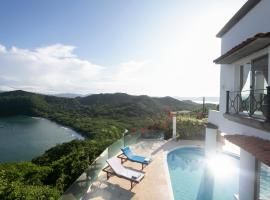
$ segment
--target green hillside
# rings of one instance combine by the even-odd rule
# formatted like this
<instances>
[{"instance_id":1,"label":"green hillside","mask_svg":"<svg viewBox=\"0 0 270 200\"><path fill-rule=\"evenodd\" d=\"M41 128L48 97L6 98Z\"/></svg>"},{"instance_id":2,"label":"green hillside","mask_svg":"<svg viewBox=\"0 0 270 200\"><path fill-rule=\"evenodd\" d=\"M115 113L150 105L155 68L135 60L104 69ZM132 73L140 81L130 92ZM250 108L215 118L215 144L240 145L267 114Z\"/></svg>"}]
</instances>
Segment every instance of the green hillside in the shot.
<instances>
[{"instance_id":1,"label":"green hillside","mask_svg":"<svg viewBox=\"0 0 270 200\"><path fill-rule=\"evenodd\" d=\"M58 118L57 116L63 113L70 115L77 115L95 118L96 117L108 117L111 119L119 119L127 117L145 117L154 116L168 111L183 110L191 110L200 105L198 104L192 104L188 102L184 102L171 98L171 97L155 98L147 96L134 96L122 93L108 94L99 94L91 95L86 97L68 98L37 94L18 90L19 91L5 92L0 94L0 104L1 116L20 114L26 115L47 117L53 119Z\"/></svg>"},{"instance_id":2,"label":"green hillside","mask_svg":"<svg viewBox=\"0 0 270 200\"><path fill-rule=\"evenodd\" d=\"M193 110L200 110L202 105L189 101L182 101L169 97L164 97L160 98L154 97L150 97L145 95L137 96L129 95L124 93L106 94L95 94L84 97L68 98L32 93L19 90L17 91L6 92L0 93L0 116L17 115L23 115L44 117L65 125L69 126L85 135L89 138L94 138L98 136L118 138L119 134L126 128L139 128L148 125L150 121L160 116L167 115L168 111ZM120 133L111 133L113 130Z\"/></svg>"},{"instance_id":3,"label":"green hillside","mask_svg":"<svg viewBox=\"0 0 270 200\"><path fill-rule=\"evenodd\" d=\"M57 199L78 177L97 156L109 145L121 137L125 129L134 130L142 128L164 128L168 118L168 111L188 110L199 109L203 106L192 102L180 101L170 97L159 98L146 96L134 96L122 93L110 94L102 94L92 95L85 97L67 98L31 93L23 91L13 91L0 93L0 116L19 115L37 116L47 118L51 120L70 127L84 135L87 139L81 141L76 140L56 146L48 150L42 155L34 159L30 162L4 164L0 165L0 199Z\"/></svg>"}]
</instances>

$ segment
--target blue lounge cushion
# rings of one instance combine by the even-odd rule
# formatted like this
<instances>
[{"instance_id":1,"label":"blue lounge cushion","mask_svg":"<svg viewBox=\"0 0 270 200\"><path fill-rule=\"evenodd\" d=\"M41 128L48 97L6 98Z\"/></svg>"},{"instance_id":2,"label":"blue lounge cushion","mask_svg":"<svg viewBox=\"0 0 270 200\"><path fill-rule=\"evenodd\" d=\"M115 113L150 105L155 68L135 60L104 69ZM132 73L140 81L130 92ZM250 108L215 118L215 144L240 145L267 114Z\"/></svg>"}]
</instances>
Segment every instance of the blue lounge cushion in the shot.
<instances>
[{"instance_id":1,"label":"blue lounge cushion","mask_svg":"<svg viewBox=\"0 0 270 200\"><path fill-rule=\"evenodd\" d=\"M124 154L128 159L129 160L136 162L145 164L149 164L151 160L152 159L143 156L135 155L134 155L129 147L124 147L126 148L121 148L121 149Z\"/></svg>"}]
</instances>

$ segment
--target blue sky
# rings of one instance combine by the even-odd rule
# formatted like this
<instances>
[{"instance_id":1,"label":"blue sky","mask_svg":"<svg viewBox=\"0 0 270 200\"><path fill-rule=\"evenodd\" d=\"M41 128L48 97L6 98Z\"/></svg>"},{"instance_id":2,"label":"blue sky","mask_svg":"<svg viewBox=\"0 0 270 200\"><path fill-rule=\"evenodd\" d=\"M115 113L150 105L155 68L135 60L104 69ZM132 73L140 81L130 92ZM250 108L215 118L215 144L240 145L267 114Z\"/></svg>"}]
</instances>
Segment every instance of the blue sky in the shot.
<instances>
[{"instance_id":1,"label":"blue sky","mask_svg":"<svg viewBox=\"0 0 270 200\"><path fill-rule=\"evenodd\" d=\"M161 1L115 0L117 1L107 0L102 1L98 0L81 0L76 3L71 0L48 0L44 1L28 0L12 0L1 3L0 12L0 17L1 31L0 36L2 43L6 46L11 46L15 45L21 48L34 48L38 46L44 46L57 43L73 45L77 47L76 54L82 58L89 59L100 64L113 64L143 56L146 51L145 45L162 27L162 23L166 22L166 11L173 8ZM170 4L179 6L179 1L171 1Z\"/></svg>"},{"instance_id":2,"label":"blue sky","mask_svg":"<svg viewBox=\"0 0 270 200\"><path fill-rule=\"evenodd\" d=\"M212 63L213 59L219 55L219 49L220 41L214 36L228 19L244 4L245 0L228 0L224 1L208 0L201 1L195 0L82 0L75 1L69 0L48 0L44 1L30 0L2 0L0 6L0 89L23 89L31 91L51 93L65 92L88 93L113 92L126 92L132 94L146 94L156 96L218 96L219 84L219 68Z\"/></svg>"}]
</instances>

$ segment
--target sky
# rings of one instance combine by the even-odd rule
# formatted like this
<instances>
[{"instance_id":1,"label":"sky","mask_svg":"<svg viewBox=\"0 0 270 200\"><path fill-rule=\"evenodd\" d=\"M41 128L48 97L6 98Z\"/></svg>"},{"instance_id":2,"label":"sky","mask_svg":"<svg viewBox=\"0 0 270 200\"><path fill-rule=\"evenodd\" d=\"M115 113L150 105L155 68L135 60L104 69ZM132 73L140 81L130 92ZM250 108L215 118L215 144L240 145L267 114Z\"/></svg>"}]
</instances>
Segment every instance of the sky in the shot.
<instances>
[{"instance_id":1,"label":"sky","mask_svg":"<svg viewBox=\"0 0 270 200\"><path fill-rule=\"evenodd\" d=\"M220 55L220 40L214 36L246 1L246 0L136 0L48 0L44 1L30 0L1 0L0 5L0 90L13 90L20 89L28 91L51 94L56 93L72 93L83 94L123 92L135 95L191 97L210 96L219 96L219 66L212 61Z\"/></svg>"}]
</instances>

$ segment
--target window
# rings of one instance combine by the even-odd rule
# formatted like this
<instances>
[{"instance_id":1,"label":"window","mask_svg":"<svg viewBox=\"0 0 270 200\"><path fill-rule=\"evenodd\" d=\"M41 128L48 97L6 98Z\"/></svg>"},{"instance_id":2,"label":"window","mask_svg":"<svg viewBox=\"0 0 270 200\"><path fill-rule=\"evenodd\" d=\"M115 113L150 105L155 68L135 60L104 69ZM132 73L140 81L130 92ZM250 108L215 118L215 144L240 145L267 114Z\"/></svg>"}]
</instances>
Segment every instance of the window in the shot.
<instances>
[{"instance_id":1,"label":"window","mask_svg":"<svg viewBox=\"0 0 270 200\"><path fill-rule=\"evenodd\" d=\"M252 61L252 86L251 84L252 89L257 90L261 90L266 89L266 86L268 86L268 55L264 56L263 56Z\"/></svg>"}]
</instances>

